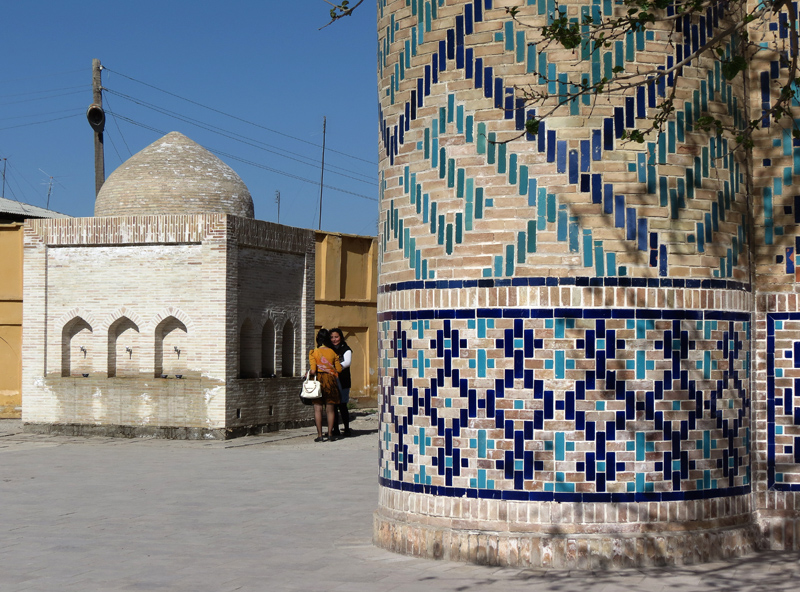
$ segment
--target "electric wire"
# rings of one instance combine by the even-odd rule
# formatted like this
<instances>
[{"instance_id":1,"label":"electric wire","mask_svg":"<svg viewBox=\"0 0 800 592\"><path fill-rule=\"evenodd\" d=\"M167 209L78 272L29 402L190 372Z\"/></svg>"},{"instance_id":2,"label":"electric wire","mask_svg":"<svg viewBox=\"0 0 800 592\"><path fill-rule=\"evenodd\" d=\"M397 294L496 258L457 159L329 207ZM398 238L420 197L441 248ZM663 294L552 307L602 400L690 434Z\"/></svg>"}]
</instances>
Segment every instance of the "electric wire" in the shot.
<instances>
[{"instance_id":1,"label":"electric wire","mask_svg":"<svg viewBox=\"0 0 800 592\"><path fill-rule=\"evenodd\" d=\"M113 136L106 131L104 135L104 136L108 138L120 162L121 163L125 162L124 161L119 151L116 146L116 144L114 141Z\"/></svg>"},{"instance_id":2,"label":"electric wire","mask_svg":"<svg viewBox=\"0 0 800 592\"><path fill-rule=\"evenodd\" d=\"M87 84L74 86L51 89L36 91L32 91L24 93L19 93L4 95L0 95L0 98L10 98L54 92L79 89L85 90L87 88Z\"/></svg>"},{"instance_id":3,"label":"electric wire","mask_svg":"<svg viewBox=\"0 0 800 592\"><path fill-rule=\"evenodd\" d=\"M214 154L221 155L236 161L300 181L319 187L319 182L277 169L252 161L231 154L208 146L202 146ZM132 124L162 135L167 135L165 131L137 121L119 114L114 114L115 117ZM324 184L324 188L355 196L375 202L379 201L377 198L361 194L337 187Z\"/></svg>"},{"instance_id":4,"label":"electric wire","mask_svg":"<svg viewBox=\"0 0 800 592\"><path fill-rule=\"evenodd\" d=\"M70 115L41 121L33 122L11 126L4 127L0 128L0 131L25 127L58 121L72 118L80 116L80 114L73 114L75 115Z\"/></svg>"},{"instance_id":5,"label":"electric wire","mask_svg":"<svg viewBox=\"0 0 800 592\"><path fill-rule=\"evenodd\" d=\"M22 119L28 119L41 116L48 115L53 115L67 113L78 114L84 112L79 109L66 109L64 110L53 111L45 112L38 112L34 114L28 115L22 115L14 116L10 117L0 118L0 121L8 121Z\"/></svg>"},{"instance_id":6,"label":"electric wire","mask_svg":"<svg viewBox=\"0 0 800 592\"><path fill-rule=\"evenodd\" d=\"M320 145L310 141L275 130L259 124L230 114L224 111L214 108L165 90L153 85L142 81L108 68L104 66L103 69L135 82L154 89L166 94L193 104L200 107L231 118L239 121L282 136L320 148ZM357 160L373 165L378 163L343 152L328 148L329 151Z\"/></svg>"},{"instance_id":7,"label":"electric wire","mask_svg":"<svg viewBox=\"0 0 800 592\"><path fill-rule=\"evenodd\" d=\"M0 81L4 84L13 83L31 80L39 80L43 78L46 78L58 76L66 74L71 74L79 72L85 72L85 68L83 68L66 71L54 72L47 74L38 74L38 73L34 76L25 77L13 79L8 79Z\"/></svg>"},{"instance_id":8,"label":"electric wire","mask_svg":"<svg viewBox=\"0 0 800 592\"><path fill-rule=\"evenodd\" d=\"M47 96L45 97L38 97L27 99L23 99L15 101L0 102L0 105L10 105L24 103L29 103L35 101L39 101L46 100L79 94L85 93L85 90L78 90L76 91L70 92Z\"/></svg>"},{"instance_id":9,"label":"electric wire","mask_svg":"<svg viewBox=\"0 0 800 592\"><path fill-rule=\"evenodd\" d=\"M130 148L125 139L119 126L117 119L114 116L114 122L116 127L119 132L123 142L128 151L129 155L134 155ZM109 109L111 108L110 103L106 95L106 101L108 104ZM123 160L118 151L117 152L118 156L120 157L120 161L123 162ZM113 139L112 142L113 145ZM116 146L115 149L116 151Z\"/></svg>"},{"instance_id":10,"label":"electric wire","mask_svg":"<svg viewBox=\"0 0 800 592\"><path fill-rule=\"evenodd\" d=\"M317 167L319 163L306 156L279 148L250 137L239 134L201 121L158 106L115 90L104 87L104 92L118 96L136 104L195 126L270 153L308 166ZM335 166L329 166L325 168L333 173L374 187L377 183L371 178L358 172ZM361 179L338 171L343 171L365 177ZM263 146L269 146L272 150Z\"/></svg>"},{"instance_id":11,"label":"electric wire","mask_svg":"<svg viewBox=\"0 0 800 592\"><path fill-rule=\"evenodd\" d=\"M25 175L18 171L12 162L6 161L8 168L6 172L6 178L9 189L11 189L11 185L10 180L13 178L16 184L17 191L25 201L18 200L15 193L15 200L22 205L35 205L30 203L30 200L25 193L19 180L22 179L31 189L40 201L44 203L44 199L38 193L36 188Z\"/></svg>"}]
</instances>

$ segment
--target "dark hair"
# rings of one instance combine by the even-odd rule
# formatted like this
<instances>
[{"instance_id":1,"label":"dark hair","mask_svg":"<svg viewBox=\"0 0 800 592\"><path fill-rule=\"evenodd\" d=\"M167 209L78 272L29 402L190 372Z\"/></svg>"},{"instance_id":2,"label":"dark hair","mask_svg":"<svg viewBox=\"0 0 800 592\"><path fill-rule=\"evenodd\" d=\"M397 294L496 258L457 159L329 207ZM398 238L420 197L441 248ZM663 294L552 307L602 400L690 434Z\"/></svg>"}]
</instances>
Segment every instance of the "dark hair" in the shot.
<instances>
[{"instance_id":1,"label":"dark hair","mask_svg":"<svg viewBox=\"0 0 800 592\"><path fill-rule=\"evenodd\" d=\"M344 333L340 328L336 327L337 328L334 328L329 331L331 334L335 332L339 334L340 338L340 342L339 347L347 346L344 335Z\"/></svg>"},{"instance_id":2,"label":"dark hair","mask_svg":"<svg viewBox=\"0 0 800 592\"><path fill-rule=\"evenodd\" d=\"M317 347L321 347L324 346L328 347L332 347L332 344L330 340L330 333L327 329L323 328L318 331L316 338Z\"/></svg>"}]
</instances>

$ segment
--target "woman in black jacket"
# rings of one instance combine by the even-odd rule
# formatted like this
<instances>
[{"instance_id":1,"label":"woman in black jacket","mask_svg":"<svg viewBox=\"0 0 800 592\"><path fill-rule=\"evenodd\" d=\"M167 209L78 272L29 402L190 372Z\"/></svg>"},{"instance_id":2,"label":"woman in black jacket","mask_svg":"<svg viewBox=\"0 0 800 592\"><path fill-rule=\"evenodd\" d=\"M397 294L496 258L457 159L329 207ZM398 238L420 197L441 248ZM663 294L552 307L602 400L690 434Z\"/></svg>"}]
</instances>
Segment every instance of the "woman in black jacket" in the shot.
<instances>
[{"instance_id":1,"label":"woman in black jacket","mask_svg":"<svg viewBox=\"0 0 800 592\"><path fill-rule=\"evenodd\" d=\"M346 344L342 330L339 328L334 328L330 330L330 337L333 348L339 358L343 370L339 373L340 393L340 402L337 408L344 425L344 437L351 437L352 433L349 426L350 419L348 410L349 394L351 386L350 366L352 361L352 349ZM335 423L334 436L339 437L338 417Z\"/></svg>"}]
</instances>

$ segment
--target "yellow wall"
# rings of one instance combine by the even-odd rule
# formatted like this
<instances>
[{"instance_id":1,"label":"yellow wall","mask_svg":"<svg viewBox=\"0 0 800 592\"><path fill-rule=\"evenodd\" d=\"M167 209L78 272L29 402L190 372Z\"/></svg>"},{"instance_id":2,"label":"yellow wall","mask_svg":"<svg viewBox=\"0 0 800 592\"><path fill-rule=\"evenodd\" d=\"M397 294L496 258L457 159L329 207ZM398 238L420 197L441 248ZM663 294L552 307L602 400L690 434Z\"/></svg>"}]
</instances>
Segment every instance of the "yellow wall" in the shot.
<instances>
[{"instance_id":1,"label":"yellow wall","mask_svg":"<svg viewBox=\"0 0 800 592\"><path fill-rule=\"evenodd\" d=\"M22 329L22 224L17 224L0 225L0 418L17 418L21 416L21 351Z\"/></svg>"},{"instance_id":2,"label":"yellow wall","mask_svg":"<svg viewBox=\"0 0 800 592\"><path fill-rule=\"evenodd\" d=\"M369 406L377 404L378 377L377 342L377 239L373 237L357 236L323 232L316 232L316 287L315 324L317 329L321 327L330 328L338 327L343 330L346 342L353 351L351 400L361 406Z\"/></svg>"}]
</instances>

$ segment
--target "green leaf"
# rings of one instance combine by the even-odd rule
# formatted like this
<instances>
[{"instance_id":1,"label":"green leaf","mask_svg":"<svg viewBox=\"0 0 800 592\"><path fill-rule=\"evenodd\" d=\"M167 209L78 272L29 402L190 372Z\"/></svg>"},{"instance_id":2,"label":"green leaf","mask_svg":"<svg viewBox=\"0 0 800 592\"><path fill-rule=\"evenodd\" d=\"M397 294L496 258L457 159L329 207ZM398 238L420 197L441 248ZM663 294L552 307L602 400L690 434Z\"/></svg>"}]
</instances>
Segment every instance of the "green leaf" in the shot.
<instances>
[{"instance_id":1,"label":"green leaf","mask_svg":"<svg viewBox=\"0 0 800 592\"><path fill-rule=\"evenodd\" d=\"M539 129L541 121L537 119L532 118L525 121L525 127L527 134L534 135L538 134Z\"/></svg>"},{"instance_id":2,"label":"green leaf","mask_svg":"<svg viewBox=\"0 0 800 592\"><path fill-rule=\"evenodd\" d=\"M747 67L747 60L742 56L735 56L731 60L722 62L721 71L724 77L728 80L733 80L739 72L743 72Z\"/></svg>"}]
</instances>

